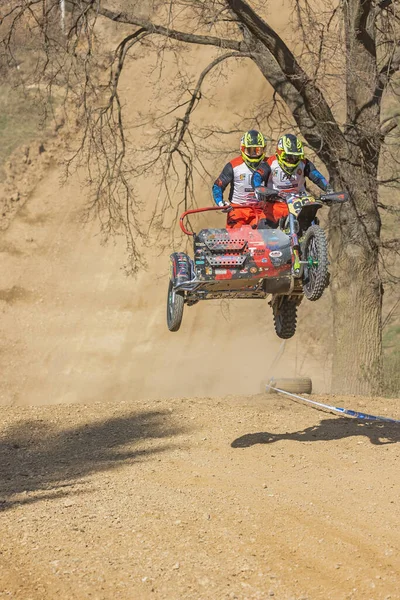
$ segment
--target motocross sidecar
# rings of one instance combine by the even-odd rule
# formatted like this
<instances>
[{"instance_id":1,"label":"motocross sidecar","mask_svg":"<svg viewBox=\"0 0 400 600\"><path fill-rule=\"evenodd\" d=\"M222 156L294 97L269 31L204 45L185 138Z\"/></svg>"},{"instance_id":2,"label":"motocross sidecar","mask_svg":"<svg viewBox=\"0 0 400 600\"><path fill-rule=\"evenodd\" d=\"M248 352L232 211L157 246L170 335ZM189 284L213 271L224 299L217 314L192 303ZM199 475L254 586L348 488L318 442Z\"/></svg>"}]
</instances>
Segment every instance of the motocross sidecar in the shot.
<instances>
[{"instance_id":1,"label":"motocross sidecar","mask_svg":"<svg viewBox=\"0 0 400 600\"><path fill-rule=\"evenodd\" d=\"M287 327L285 317L288 304L284 303L283 311L274 311L275 325L278 335L285 338L293 336L293 313L302 299L302 284L292 276L292 261L289 236L279 229L269 228L263 219L259 221L256 227L248 225L235 229L203 229L197 234L187 230L183 224L183 219L189 214L211 210L220 210L219 206L187 211L181 216L180 223L183 232L194 237L194 259L182 252L173 253L170 257L170 278L168 290L167 313L167 323L170 331L177 331L181 324L184 305L191 306L201 300L228 298L255 299L266 298L269 294L290 298L290 315L291 328ZM294 315L294 329L296 319Z\"/></svg>"}]
</instances>

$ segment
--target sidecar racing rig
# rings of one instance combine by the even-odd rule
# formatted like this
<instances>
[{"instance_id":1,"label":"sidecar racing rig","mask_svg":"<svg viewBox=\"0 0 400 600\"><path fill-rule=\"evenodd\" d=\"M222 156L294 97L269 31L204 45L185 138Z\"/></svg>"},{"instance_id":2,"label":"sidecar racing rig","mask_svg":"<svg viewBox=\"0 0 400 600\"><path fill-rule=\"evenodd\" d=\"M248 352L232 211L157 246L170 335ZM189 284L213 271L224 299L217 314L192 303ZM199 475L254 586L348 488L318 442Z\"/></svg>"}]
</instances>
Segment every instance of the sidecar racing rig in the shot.
<instances>
[{"instance_id":1,"label":"sidecar racing rig","mask_svg":"<svg viewBox=\"0 0 400 600\"><path fill-rule=\"evenodd\" d=\"M185 211L180 218L180 225L183 232L194 237L194 259L190 258L185 252L175 252L170 257L170 276L167 305L167 323L170 331L176 331L181 327L184 305L191 306L202 300L227 298L238 299L263 299L272 294L271 304L274 312L275 329L279 337L286 338L290 337L295 333L297 308L303 297L302 280L292 277L291 239L281 229L270 228L262 218L255 226L246 225L236 229L203 229L197 234L187 230L182 221L190 214L221 209L217 206Z\"/></svg>"},{"instance_id":2,"label":"sidecar racing rig","mask_svg":"<svg viewBox=\"0 0 400 600\"><path fill-rule=\"evenodd\" d=\"M167 323L170 331L177 331L181 326L184 304L191 306L201 300L228 298L261 299L271 295L269 304L272 308L276 333L282 339L293 337L296 329L297 309L304 296L311 301L319 300L329 282L328 244L324 230L320 227L317 212L324 205L341 204L349 200L348 192L326 192L318 198L306 191L278 191L259 186L255 191L258 203L279 199L287 204L288 218L283 217L278 224L268 222L266 218L259 218L261 213L254 210L253 224L231 229L203 229L197 234L185 228L183 221L188 215L207 211L222 210L217 206L184 211L180 219L180 227L185 234L194 237L194 259L182 252L173 253L170 258L171 263L167 305ZM245 205L254 209L254 204Z\"/></svg>"}]
</instances>

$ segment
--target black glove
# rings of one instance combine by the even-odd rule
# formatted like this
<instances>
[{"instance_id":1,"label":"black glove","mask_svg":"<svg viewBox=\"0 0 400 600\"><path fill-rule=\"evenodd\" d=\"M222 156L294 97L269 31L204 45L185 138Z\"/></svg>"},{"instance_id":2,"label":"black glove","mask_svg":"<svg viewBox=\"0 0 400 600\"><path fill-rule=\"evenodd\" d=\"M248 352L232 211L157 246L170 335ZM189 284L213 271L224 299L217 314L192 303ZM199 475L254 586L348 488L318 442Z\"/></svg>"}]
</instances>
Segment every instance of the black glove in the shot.
<instances>
[{"instance_id":1,"label":"black glove","mask_svg":"<svg viewBox=\"0 0 400 600\"><path fill-rule=\"evenodd\" d=\"M222 210L222 212L227 213L228 213L233 210L233 208L230 203L224 201L224 202L218 205Z\"/></svg>"}]
</instances>

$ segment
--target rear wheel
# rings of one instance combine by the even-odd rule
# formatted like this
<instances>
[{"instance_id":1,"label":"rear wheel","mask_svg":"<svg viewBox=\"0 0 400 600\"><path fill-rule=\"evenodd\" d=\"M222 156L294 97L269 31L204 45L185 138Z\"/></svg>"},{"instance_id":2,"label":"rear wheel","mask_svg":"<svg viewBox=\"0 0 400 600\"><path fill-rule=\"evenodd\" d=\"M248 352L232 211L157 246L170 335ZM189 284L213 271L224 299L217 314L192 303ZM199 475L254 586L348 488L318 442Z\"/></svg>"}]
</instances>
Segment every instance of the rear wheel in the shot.
<instances>
[{"instance_id":1,"label":"rear wheel","mask_svg":"<svg viewBox=\"0 0 400 600\"><path fill-rule=\"evenodd\" d=\"M328 261L328 249L326 236L324 231L317 225L313 225L307 231L302 246L303 250L302 255L302 259L308 262L304 269L303 290L305 297L312 301L318 300L322 295L329 282Z\"/></svg>"},{"instance_id":2,"label":"rear wheel","mask_svg":"<svg viewBox=\"0 0 400 600\"><path fill-rule=\"evenodd\" d=\"M275 330L278 337L285 339L289 339L295 334L297 321L297 308L298 302L294 299L284 296L280 302L275 302L273 305L273 311Z\"/></svg>"},{"instance_id":3,"label":"rear wheel","mask_svg":"<svg viewBox=\"0 0 400 600\"><path fill-rule=\"evenodd\" d=\"M177 292L174 290L172 281L170 279L169 284L167 302L167 323L169 331L178 331L180 327L182 321L184 305L184 297L182 292Z\"/></svg>"}]
</instances>

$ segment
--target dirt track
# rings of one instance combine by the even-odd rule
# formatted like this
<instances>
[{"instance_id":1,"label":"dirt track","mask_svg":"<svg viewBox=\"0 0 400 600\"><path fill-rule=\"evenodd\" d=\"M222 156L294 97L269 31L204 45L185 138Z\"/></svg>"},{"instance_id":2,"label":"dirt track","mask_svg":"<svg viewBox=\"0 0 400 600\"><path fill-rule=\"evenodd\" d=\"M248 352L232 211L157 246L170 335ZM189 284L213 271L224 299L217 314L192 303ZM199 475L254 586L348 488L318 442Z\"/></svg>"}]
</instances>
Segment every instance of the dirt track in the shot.
<instances>
[{"instance_id":1,"label":"dirt track","mask_svg":"<svg viewBox=\"0 0 400 600\"><path fill-rule=\"evenodd\" d=\"M146 402L133 397L126 403L10 409L4 410L1 442L2 516L0 597L29 599L55 598L149 598L172 599L190 598L291 599L328 599L393 600L400 598L399 583L399 427L388 424L366 424L325 414L270 395L234 396L222 399L175 400ZM387 410L400 417L397 402L374 400L368 406L377 411ZM336 403L345 403L366 410L361 400L336 398Z\"/></svg>"}]
</instances>

